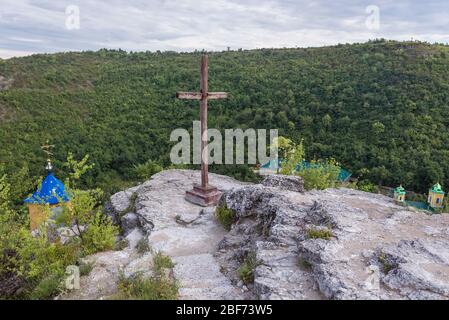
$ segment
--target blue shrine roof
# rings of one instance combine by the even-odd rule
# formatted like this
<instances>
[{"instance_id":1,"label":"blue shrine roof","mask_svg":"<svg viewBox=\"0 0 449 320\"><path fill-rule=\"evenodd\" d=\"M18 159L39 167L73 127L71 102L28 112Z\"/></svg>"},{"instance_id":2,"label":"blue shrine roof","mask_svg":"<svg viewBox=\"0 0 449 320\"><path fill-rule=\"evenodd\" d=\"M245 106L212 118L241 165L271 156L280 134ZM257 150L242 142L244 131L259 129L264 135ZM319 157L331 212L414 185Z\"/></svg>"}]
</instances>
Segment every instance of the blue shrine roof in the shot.
<instances>
[{"instance_id":1,"label":"blue shrine roof","mask_svg":"<svg viewBox=\"0 0 449 320\"><path fill-rule=\"evenodd\" d=\"M51 173L49 173L42 183L41 187L28 198L24 200L25 203L38 204L48 204L53 205L57 204L61 202L68 202L70 199L67 193L66 193L64 184L59 180Z\"/></svg>"}]
</instances>

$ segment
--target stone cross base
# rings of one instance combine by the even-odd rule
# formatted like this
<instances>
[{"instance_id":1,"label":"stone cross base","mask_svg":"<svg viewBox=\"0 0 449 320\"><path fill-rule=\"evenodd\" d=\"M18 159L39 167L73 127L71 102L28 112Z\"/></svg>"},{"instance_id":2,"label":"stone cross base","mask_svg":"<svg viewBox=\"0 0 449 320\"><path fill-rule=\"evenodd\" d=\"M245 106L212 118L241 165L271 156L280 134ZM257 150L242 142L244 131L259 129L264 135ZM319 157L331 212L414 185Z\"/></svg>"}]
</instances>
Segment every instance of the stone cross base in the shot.
<instances>
[{"instance_id":1,"label":"stone cross base","mask_svg":"<svg viewBox=\"0 0 449 320\"><path fill-rule=\"evenodd\" d=\"M209 185L203 188L201 185L195 184L193 190L187 191L185 199L190 202L204 207L215 206L218 202L222 194L216 187Z\"/></svg>"}]
</instances>

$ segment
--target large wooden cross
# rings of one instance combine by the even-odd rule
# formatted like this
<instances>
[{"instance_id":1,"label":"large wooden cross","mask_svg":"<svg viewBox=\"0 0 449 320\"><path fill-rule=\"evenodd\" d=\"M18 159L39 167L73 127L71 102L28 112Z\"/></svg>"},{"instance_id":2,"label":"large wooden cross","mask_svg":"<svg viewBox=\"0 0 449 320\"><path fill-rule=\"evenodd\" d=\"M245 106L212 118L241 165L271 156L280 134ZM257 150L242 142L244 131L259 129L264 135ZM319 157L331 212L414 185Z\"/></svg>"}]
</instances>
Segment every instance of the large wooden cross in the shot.
<instances>
[{"instance_id":1,"label":"large wooden cross","mask_svg":"<svg viewBox=\"0 0 449 320\"><path fill-rule=\"evenodd\" d=\"M209 184L208 173L208 147L207 116L208 100L226 99L228 95L226 92L208 92L208 56L203 54L201 62L201 81L200 92L178 92L175 96L179 99L196 100L200 100L201 141L201 185L195 184L193 190L187 191L186 194L186 199L191 202L203 206L208 206L215 205L218 201L221 195L217 188Z\"/></svg>"}]
</instances>

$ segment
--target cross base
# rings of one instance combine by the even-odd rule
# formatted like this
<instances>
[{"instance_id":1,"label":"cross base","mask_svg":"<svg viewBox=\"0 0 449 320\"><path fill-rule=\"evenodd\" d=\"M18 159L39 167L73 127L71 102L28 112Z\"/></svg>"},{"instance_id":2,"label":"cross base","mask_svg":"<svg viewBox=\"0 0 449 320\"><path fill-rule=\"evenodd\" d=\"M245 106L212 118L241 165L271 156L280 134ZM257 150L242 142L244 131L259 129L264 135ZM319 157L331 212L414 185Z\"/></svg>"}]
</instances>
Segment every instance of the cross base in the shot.
<instances>
[{"instance_id":1,"label":"cross base","mask_svg":"<svg viewBox=\"0 0 449 320\"><path fill-rule=\"evenodd\" d=\"M185 199L190 202L204 207L213 206L217 204L221 197L222 193L216 187L209 185L205 187L201 186L202 185L195 184L193 189L189 191L186 191Z\"/></svg>"}]
</instances>

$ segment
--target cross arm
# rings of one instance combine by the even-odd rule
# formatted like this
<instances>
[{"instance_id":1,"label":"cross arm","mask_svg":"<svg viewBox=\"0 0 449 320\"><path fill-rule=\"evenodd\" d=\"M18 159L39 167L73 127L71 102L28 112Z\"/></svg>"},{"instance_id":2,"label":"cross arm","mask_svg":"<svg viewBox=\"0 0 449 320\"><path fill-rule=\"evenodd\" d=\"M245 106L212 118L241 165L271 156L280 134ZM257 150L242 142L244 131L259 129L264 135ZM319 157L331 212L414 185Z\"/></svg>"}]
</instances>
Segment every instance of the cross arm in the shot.
<instances>
[{"instance_id":1,"label":"cross arm","mask_svg":"<svg viewBox=\"0 0 449 320\"><path fill-rule=\"evenodd\" d=\"M208 94L208 99L213 100L225 99L228 98L228 93L224 92L213 92Z\"/></svg>"},{"instance_id":2,"label":"cross arm","mask_svg":"<svg viewBox=\"0 0 449 320\"><path fill-rule=\"evenodd\" d=\"M189 92L177 92L176 94L176 98L180 99L195 100L200 100L202 99L202 95L201 93Z\"/></svg>"},{"instance_id":3,"label":"cross arm","mask_svg":"<svg viewBox=\"0 0 449 320\"><path fill-rule=\"evenodd\" d=\"M202 98L202 93L198 92L177 92L176 94L176 98L180 99L193 100L201 100ZM211 92L213 93L208 93L207 98L210 100L215 100L224 99L228 98L228 93L224 92Z\"/></svg>"}]
</instances>

